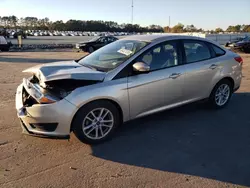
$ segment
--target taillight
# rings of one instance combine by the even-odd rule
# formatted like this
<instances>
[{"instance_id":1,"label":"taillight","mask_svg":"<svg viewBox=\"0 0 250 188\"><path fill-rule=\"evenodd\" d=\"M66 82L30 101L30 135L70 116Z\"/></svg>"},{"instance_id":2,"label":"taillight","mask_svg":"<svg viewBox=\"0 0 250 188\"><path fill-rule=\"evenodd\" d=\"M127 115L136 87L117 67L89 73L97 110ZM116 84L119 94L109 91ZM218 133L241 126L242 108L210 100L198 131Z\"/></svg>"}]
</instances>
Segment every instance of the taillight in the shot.
<instances>
[{"instance_id":1,"label":"taillight","mask_svg":"<svg viewBox=\"0 0 250 188\"><path fill-rule=\"evenodd\" d=\"M239 56L238 56L234 58L238 63L243 63L243 59Z\"/></svg>"}]
</instances>

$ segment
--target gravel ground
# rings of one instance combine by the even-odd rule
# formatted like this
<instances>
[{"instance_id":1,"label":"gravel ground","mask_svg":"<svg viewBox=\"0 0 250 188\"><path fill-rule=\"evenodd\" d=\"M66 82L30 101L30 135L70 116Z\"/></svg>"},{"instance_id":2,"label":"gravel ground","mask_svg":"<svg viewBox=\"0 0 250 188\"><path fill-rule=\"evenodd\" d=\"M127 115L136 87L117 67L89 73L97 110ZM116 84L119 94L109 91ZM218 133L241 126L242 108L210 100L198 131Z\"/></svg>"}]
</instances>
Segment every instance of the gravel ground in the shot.
<instances>
[{"instance_id":1,"label":"gravel ground","mask_svg":"<svg viewBox=\"0 0 250 188\"><path fill-rule=\"evenodd\" d=\"M250 55L241 55L244 59L244 76L241 88L233 97L227 108L217 111L208 110L201 104L192 104L176 109L163 112L130 122L120 128L113 139L103 144L93 147L81 143L72 135L71 140L62 140L38 138L21 134L21 129L16 114L14 102L16 88L25 75L20 72L26 68L41 63L79 58L85 54L66 51L39 51L37 52L16 52L0 53L0 100L0 157L0 187L6 188L35 187L80 187L125 187L186 187L198 188L205 187L250 187L250 181L249 177L250 171L250 118L249 114L250 96Z\"/></svg>"}]
</instances>

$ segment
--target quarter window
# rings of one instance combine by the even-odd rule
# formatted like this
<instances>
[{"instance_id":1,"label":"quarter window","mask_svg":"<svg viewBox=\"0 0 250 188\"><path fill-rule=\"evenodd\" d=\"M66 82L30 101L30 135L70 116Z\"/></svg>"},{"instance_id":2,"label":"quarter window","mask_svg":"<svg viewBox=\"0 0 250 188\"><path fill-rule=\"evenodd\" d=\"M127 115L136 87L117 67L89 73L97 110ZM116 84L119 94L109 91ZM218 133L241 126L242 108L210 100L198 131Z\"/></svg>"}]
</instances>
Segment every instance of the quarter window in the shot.
<instances>
[{"instance_id":1,"label":"quarter window","mask_svg":"<svg viewBox=\"0 0 250 188\"><path fill-rule=\"evenodd\" d=\"M215 45L211 44L212 47L216 55L216 57L217 57L221 56L225 54L225 51Z\"/></svg>"},{"instance_id":2,"label":"quarter window","mask_svg":"<svg viewBox=\"0 0 250 188\"><path fill-rule=\"evenodd\" d=\"M186 62L189 63L191 63L204 60L211 58L211 56L210 51L208 47L204 42L200 41L184 41L184 46L186 58Z\"/></svg>"},{"instance_id":3,"label":"quarter window","mask_svg":"<svg viewBox=\"0 0 250 188\"><path fill-rule=\"evenodd\" d=\"M177 43L173 41L172 43L171 41L169 42L160 44L153 47L145 53L140 56L136 59L137 62L140 61L145 63L149 65L150 66L150 70L155 70L170 67L175 66L179 64L178 57L177 47Z\"/></svg>"}]
</instances>

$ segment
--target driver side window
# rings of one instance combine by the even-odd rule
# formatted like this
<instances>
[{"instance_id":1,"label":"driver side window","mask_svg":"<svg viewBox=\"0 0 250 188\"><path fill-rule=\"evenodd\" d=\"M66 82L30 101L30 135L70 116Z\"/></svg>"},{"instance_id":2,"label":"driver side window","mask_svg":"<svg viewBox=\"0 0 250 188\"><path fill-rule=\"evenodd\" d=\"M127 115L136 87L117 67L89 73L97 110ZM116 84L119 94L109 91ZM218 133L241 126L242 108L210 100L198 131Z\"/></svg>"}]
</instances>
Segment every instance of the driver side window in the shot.
<instances>
[{"instance_id":1,"label":"driver side window","mask_svg":"<svg viewBox=\"0 0 250 188\"><path fill-rule=\"evenodd\" d=\"M149 65L151 71L179 65L177 42L175 41L168 41L170 42L165 42L157 45L151 48L144 53L136 59L136 62L143 62Z\"/></svg>"}]
</instances>

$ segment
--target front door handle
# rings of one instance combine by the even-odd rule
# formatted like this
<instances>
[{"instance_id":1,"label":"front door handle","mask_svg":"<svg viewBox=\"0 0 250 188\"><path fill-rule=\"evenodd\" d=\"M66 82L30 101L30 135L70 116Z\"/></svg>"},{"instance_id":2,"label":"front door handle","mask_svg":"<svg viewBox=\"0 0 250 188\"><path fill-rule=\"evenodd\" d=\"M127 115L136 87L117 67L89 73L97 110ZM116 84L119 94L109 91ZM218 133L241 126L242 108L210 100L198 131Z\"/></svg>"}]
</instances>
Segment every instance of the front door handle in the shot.
<instances>
[{"instance_id":1,"label":"front door handle","mask_svg":"<svg viewBox=\"0 0 250 188\"><path fill-rule=\"evenodd\" d=\"M175 79L180 76L181 76L181 73L174 73L170 75L169 78Z\"/></svg>"},{"instance_id":2,"label":"front door handle","mask_svg":"<svg viewBox=\"0 0 250 188\"><path fill-rule=\"evenodd\" d=\"M216 66L218 65L212 64L209 68L209 69L213 69L212 70L218 67Z\"/></svg>"}]
</instances>

